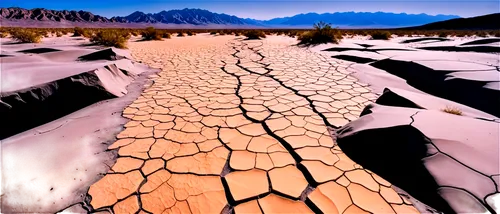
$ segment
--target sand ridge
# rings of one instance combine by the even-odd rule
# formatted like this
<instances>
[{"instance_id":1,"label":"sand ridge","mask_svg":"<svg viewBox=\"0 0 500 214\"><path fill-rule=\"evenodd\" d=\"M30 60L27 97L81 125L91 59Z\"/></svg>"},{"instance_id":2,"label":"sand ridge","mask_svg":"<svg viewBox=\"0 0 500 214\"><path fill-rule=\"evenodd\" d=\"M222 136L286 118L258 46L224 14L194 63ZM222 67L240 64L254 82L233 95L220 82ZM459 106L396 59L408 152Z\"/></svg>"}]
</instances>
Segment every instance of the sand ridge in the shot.
<instances>
[{"instance_id":1,"label":"sand ridge","mask_svg":"<svg viewBox=\"0 0 500 214\"><path fill-rule=\"evenodd\" d=\"M357 164L345 155L330 136L329 129L339 127L356 118L364 107L374 101L377 96L364 84L357 81L340 61L330 60L321 55L293 46L294 40L272 37L259 41L247 41L229 36L211 37L204 34L195 37L177 38L172 40L153 42L132 42L129 46L135 58L153 67L162 69L152 86L144 91L139 98L123 111L123 116L131 119L109 149L116 149L118 153L117 162L103 178L91 186L88 192L90 208L95 211L106 211L120 213L153 212L208 213L232 212L240 213L311 212L340 213L360 212L385 213L401 213L418 212L405 197L397 194L388 182Z\"/></svg>"}]
</instances>

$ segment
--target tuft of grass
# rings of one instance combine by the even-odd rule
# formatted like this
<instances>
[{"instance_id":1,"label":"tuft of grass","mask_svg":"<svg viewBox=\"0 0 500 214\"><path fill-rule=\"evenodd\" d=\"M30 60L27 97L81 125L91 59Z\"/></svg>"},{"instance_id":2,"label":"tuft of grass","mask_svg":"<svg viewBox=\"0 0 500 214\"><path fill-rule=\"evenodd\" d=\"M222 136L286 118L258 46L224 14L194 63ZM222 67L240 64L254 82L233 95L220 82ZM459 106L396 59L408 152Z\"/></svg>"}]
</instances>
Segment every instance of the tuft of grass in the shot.
<instances>
[{"instance_id":1,"label":"tuft of grass","mask_svg":"<svg viewBox=\"0 0 500 214\"><path fill-rule=\"evenodd\" d=\"M308 31L303 33L298 36L299 44L300 45L312 45L329 43L333 43L338 44L338 43L342 38L342 33L337 29L332 27L331 25L324 22L321 22L314 24L314 28L312 31Z\"/></svg>"},{"instance_id":2,"label":"tuft of grass","mask_svg":"<svg viewBox=\"0 0 500 214\"><path fill-rule=\"evenodd\" d=\"M254 40L262 38L266 38L266 37L265 33L261 30L249 30L245 32L244 31L244 36L246 36L248 40Z\"/></svg>"},{"instance_id":3,"label":"tuft of grass","mask_svg":"<svg viewBox=\"0 0 500 214\"><path fill-rule=\"evenodd\" d=\"M152 27L148 27L141 33L143 40L162 40L162 38L164 35L159 32L159 31Z\"/></svg>"},{"instance_id":4,"label":"tuft of grass","mask_svg":"<svg viewBox=\"0 0 500 214\"><path fill-rule=\"evenodd\" d=\"M40 43L43 36L37 32L33 30L27 29L19 29L21 30L16 30L11 32L11 37L15 40L22 43Z\"/></svg>"},{"instance_id":5,"label":"tuft of grass","mask_svg":"<svg viewBox=\"0 0 500 214\"><path fill-rule=\"evenodd\" d=\"M104 46L110 47L123 48L121 49L128 48L126 44L128 39L130 38L130 34L127 32L122 32L115 30L103 30L98 32L98 33L91 37L90 41L96 44Z\"/></svg>"},{"instance_id":6,"label":"tuft of grass","mask_svg":"<svg viewBox=\"0 0 500 214\"><path fill-rule=\"evenodd\" d=\"M455 107L448 106L443 109L442 110L443 112L456 115L461 115L459 116L463 115L463 113L460 109Z\"/></svg>"},{"instance_id":7,"label":"tuft of grass","mask_svg":"<svg viewBox=\"0 0 500 214\"><path fill-rule=\"evenodd\" d=\"M391 37L391 33L387 31L375 31L370 34L372 39L377 40L389 40Z\"/></svg>"}]
</instances>

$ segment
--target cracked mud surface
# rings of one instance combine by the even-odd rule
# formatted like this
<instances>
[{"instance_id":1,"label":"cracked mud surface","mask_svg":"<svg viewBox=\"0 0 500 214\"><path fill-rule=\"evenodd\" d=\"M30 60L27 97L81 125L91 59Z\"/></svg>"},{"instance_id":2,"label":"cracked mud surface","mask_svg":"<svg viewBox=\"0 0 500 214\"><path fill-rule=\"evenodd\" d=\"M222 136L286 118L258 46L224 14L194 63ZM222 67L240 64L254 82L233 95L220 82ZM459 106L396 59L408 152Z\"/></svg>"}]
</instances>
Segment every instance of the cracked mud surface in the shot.
<instances>
[{"instance_id":1,"label":"cracked mud surface","mask_svg":"<svg viewBox=\"0 0 500 214\"><path fill-rule=\"evenodd\" d=\"M261 41L245 41L228 37L200 38L188 37L183 41L168 41L131 43L130 48L135 58L153 67L162 69L152 86L144 91L138 99L123 111L123 115L131 120L109 148L118 152L117 162L103 178L90 187L88 193L93 211L105 211L117 213L230 213L270 213L313 212L336 213L411 213L418 212L405 197L398 195L388 182L350 160L341 150L330 136L329 129L337 128L357 118L363 108L377 97L366 86L350 76L345 66L318 54L292 46L293 40L266 39Z\"/></svg>"}]
</instances>

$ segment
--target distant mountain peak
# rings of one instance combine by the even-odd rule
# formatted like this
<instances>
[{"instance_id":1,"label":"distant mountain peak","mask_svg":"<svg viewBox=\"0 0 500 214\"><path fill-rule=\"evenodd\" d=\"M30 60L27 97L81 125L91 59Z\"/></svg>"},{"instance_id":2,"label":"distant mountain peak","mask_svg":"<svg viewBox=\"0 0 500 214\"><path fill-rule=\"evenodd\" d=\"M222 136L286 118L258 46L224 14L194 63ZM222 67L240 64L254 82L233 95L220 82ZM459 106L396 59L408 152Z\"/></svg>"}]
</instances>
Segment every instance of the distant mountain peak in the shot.
<instances>
[{"instance_id":1,"label":"distant mountain peak","mask_svg":"<svg viewBox=\"0 0 500 214\"><path fill-rule=\"evenodd\" d=\"M145 13L140 11L136 11L126 16L120 16L108 18L97 15L87 11L70 11L64 10L60 11L41 8L37 8L28 10L17 7L1 8L1 18L9 20L26 20L49 21L62 22L60 21L99 23L153 23L176 24L207 25L217 24L218 25L249 25L267 27L310 27L315 23L319 21L330 23L335 26L360 27L398 27L415 26L457 18L459 16L447 15L438 15L416 14L377 12L353 12L355 11L344 12L324 13L320 14L312 12L299 14L294 16L277 18L266 20L259 20L247 18L243 19L236 16L222 13L215 13L204 9L194 8L187 8L171 10L164 10L157 13Z\"/></svg>"}]
</instances>

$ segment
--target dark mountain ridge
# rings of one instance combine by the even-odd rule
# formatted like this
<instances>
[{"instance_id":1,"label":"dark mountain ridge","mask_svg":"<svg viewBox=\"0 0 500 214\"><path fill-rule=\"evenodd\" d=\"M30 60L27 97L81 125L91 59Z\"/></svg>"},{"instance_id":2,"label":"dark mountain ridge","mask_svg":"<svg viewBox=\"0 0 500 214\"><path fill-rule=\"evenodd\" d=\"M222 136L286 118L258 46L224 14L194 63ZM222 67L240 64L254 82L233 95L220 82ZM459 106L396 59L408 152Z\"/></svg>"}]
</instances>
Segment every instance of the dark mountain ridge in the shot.
<instances>
[{"instance_id":1,"label":"dark mountain ridge","mask_svg":"<svg viewBox=\"0 0 500 214\"><path fill-rule=\"evenodd\" d=\"M441 21L410 28L408 29L414 29L437 30L486 30L484 29L491 30L500 30L500 13L491 14L487 15L468 18L459 18L443 21Z\"/></svg>"},{"instance_id":2,"label":"dark mountain ridge","mask_svg":"<svg viewBox=\"0 0 500 214\"><path fill-rule=\"evenodd\" d=\"M315 13L306 13L288 17L276 18L268 20L259 20L247 18L240 18L236 16L220 13L214 13L207 10L199 9L164 10L157 13L146 13L138 11L134 12L127 16L118 16L110 18L93 14L87 11L50 10L41 8L29 9L25 9L17 7L0 8L0 19L4 26L23 26L23 23L30 23L30 26L42 20L44 24L51 23L56 26L58 25L65 26L73 24L104 26L118 26L125 27L129 25L136 25L141 26L150 24L156 26L160 25L179 26L223 26L227 25L239 27L265 27L292 28L310 28L315 23L319 21L323 21L342 28L402 28L412 26L420 26L421 28L438 29L448 26L450 28L462 27L465 28L481 28L485 27L489 29L493 26L499 26L498 19L500 14L494 14L478 17L464 19L454 15L435 15L377 12L345 12L325 13L321 14Z\"/></svg>"}]
</instances>

